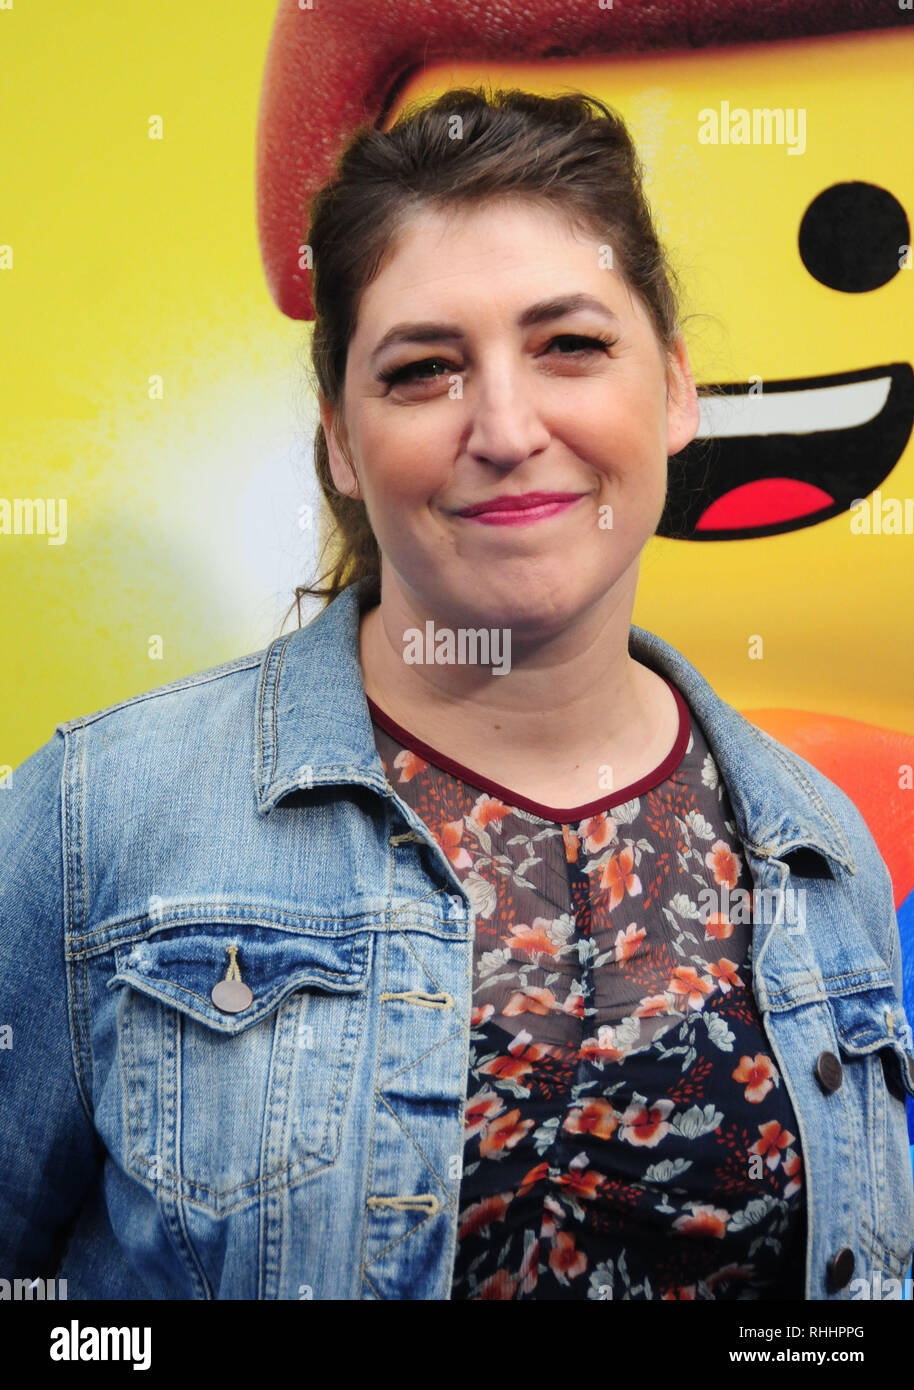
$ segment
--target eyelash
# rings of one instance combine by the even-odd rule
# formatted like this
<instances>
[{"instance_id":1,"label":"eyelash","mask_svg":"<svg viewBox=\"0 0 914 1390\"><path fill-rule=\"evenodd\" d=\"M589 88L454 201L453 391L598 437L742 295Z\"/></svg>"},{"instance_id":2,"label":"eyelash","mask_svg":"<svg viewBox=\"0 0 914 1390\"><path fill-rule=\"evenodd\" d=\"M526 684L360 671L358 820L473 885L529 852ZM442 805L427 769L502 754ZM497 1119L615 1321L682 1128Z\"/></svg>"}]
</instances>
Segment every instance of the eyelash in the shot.
<instances>
[{"instance_id":1,"label":"eyelash","mask_svg":"<svg viewBox=\"0 0 914 1390\"><path fill-rule=\"evenodd\" d=\"M443 373L417 377L413 375L419 368L430 364L444 362L441 358L430 357L401 367L390 368L378 373L378 379L391 386L403 382L430 381L447 374ZM605 354L619 340L599 335L561 334L554 337L550 342L550 346L557 342L568 341L583 343L589 345L584 351L600 351ZM564 357L573 357L576 353L560 353Z\"/></svg>"}]
</instances>

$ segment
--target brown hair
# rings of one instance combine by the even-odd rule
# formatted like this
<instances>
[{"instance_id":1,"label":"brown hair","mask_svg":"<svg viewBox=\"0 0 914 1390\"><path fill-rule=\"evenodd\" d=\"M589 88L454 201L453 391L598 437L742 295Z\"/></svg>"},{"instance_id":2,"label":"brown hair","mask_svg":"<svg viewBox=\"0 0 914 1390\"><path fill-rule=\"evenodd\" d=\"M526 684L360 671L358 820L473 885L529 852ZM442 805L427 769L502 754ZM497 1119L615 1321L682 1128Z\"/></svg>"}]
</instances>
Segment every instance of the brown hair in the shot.
<instances>
[{"instance_id":1,"label":"brown hair","mask_svg":"<svg viewBox=\"0 0 914 1390\"><path fill-rule=\"evenodd\" d=\"M339 157L333 177L318 192L311 205L307 242L312 252L312 294L315 318L310 358L318 390L337 413L342 408L348 346L355 329L360 294L376 276L411 214L426 208L440 209L511 196L552 205L576 224L612 247L612 264L645 305L661 345L668 353L679 330L676 280L657 235L643 188L641 163L625 123L617 113L596 98L577 91L549 98L513 88L489 90L481 86L450 89L429 104L407 106L387 132L365 125L358 128ZM333 522L320 554L332 548L336 555L317 583L295 587L297 604L307 594L331 602L345 587L366 576L380 587L380 552L363 502L340 494L334 487L323 425L318 423L314 445L315 470Z\"/></svg>"}]
</instances>

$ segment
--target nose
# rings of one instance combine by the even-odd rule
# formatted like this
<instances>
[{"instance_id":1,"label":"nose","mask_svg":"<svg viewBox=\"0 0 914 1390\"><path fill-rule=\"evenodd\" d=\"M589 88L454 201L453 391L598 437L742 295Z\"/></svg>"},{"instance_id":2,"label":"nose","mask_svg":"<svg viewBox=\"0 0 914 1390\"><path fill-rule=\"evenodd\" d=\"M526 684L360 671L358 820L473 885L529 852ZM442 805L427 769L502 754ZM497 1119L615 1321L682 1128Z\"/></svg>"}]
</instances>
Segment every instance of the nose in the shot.
<instances>
[{"instance_id":1,"label":"nose","mask_svg":"<svg viewBox=\"0 0 914 1390\"><path fill-rule=\"evenodd\" d=\"M464 396L470 422L467 451L475 459L504 469L512 468L548 445L550 436L537 405L535 380L518 364L503 359L480 366Z\"/></svg>"}]
</instances>

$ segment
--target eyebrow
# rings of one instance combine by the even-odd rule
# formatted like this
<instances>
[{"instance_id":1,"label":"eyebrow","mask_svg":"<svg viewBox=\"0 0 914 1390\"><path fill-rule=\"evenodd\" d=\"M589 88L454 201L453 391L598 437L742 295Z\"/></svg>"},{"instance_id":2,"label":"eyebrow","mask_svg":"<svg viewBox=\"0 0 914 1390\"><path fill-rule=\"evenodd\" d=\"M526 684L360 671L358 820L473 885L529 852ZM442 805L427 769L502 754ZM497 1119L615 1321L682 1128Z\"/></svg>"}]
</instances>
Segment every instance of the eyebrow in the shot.
<instances>
[{"instance_id":1,"label":"eyebrow","mask_svg":"<svg viewBox=\"0 0 914 1390\"><path fill-rule=\"evenodd\" d=\"M591 295L580 293L540 301L526 308L517 318L518 327L524 328L551 321L581 310L591 310L615 324L620 324L619 317L597 298ZM396 343L411 342L419 343L463 340L465 335L458 325L446 322L418 321L396 324L384 334L371 354L369 361L373 363L384 349Z\"/></svg>"}]
</instances>

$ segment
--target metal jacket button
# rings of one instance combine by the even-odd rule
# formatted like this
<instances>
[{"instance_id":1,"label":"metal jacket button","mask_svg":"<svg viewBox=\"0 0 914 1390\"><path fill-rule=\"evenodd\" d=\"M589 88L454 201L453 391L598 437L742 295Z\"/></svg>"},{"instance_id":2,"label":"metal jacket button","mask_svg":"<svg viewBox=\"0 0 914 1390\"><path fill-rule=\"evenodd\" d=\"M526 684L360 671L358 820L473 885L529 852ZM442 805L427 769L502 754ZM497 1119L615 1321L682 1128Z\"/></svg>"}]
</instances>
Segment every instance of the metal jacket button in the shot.
<instances>
[{"instance_id":1,"label":"metal jacket button","mask_svg":"<svg viewBox=\"0 0 914 1390\"><path fill-rule=\"evenodd\" d=\"M242 981L237 959L237 944L232 944L226 948L230 961L226 976L215 985L211 992L212 1001L220 1011L233 1014L242 1012L248 1008L253 1000L253 994L249 986Z\"/></svg>"},{"instance_id":2,"label":"metal jacket button","mask_svg":"<svg viewBox=\"0 0 914 1390\"><path fill-rule=\"evenodd\" d=\"M841 1086L843 1078L843 1068L837 1056L829 1051L823 1051L819 1056L816 1063L815 1072L816 1077L825 1092L830 1093L835 1091Z\"/></svg>"},{"instance_id":3,"label":"metal jacket button","mask_svg":"<svg viewBox=\"0 0 914 1390\"><path fill-rule=\"evenodd\" d=\"M845 1247L838 1251L829 1262L828 1269L831 1280L836 1288L842 1288L848 1284L854 1271L855 1265L855 1258L853 1252L850 1248Z\"/></svg>"}]
</instances>

